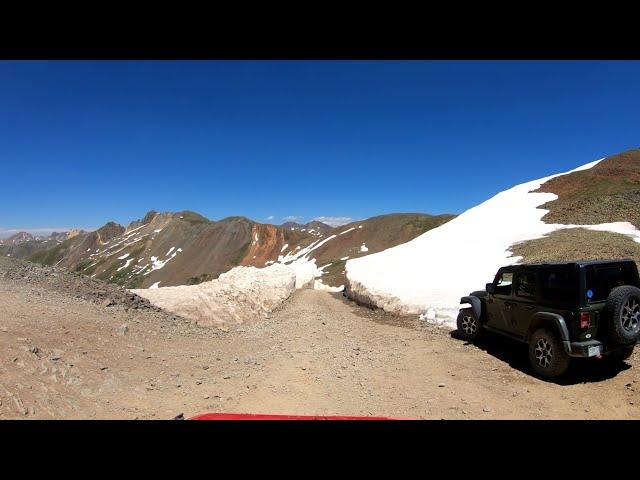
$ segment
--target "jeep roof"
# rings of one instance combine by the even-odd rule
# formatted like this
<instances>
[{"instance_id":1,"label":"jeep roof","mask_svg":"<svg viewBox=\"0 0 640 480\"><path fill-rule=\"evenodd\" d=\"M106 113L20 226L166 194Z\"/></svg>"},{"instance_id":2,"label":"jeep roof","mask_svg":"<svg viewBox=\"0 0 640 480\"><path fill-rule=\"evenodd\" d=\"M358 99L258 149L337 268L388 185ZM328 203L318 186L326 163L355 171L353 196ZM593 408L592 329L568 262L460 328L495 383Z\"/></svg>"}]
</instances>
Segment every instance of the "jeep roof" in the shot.
<instances>
[{"instance_id":1,"label":"jeep roof","mask_svg":"<svg viewBox=\"0 0 640 480\"><path fill-rule=\"evenodd\" d=\"M517 264L501 267L500 270L507 269L533 268L556 267L559 266L570 266L574 265L579 267L583 266L594 265L609 264L634 262L634 260L629 258L624 259L606 260L583 260L560 262L519 264Z\"/></svg>"}]
</instances>

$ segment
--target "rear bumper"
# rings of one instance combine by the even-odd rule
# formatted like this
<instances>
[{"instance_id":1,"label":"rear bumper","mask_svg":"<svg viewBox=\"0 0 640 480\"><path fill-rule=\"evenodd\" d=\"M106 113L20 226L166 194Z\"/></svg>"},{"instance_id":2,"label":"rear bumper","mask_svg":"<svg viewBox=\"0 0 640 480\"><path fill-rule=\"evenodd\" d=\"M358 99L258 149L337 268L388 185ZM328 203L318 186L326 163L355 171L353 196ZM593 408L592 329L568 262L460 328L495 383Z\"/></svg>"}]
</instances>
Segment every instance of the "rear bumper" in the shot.
<instances>
[{"instance_id":1,"label":"rear bumper","mask_svg":"<svg viewBox=\"0 0 640 480\"><path fill-rule=\"evenodd\" d=\"M566 351L570 356L575 357L595 357L604 354L604 346L601 341L593 340L581 342L571 342L567 341L563 342Z\"/></svg>"},{"instance_id":2,"label":"rear bumper","mask_svg":"<svg viewBox=\"0 0 640 480\"><path fill-rule=\"evenodd\" d=\"M604 356L625 348L636 345L637 343L626 345L606 345L597 340L588 340L590 341L576 342L569 342L567 341L563 342L565 350L571 357L581 357L585 358L592 357Z\"/></svg>"}]
</instances>

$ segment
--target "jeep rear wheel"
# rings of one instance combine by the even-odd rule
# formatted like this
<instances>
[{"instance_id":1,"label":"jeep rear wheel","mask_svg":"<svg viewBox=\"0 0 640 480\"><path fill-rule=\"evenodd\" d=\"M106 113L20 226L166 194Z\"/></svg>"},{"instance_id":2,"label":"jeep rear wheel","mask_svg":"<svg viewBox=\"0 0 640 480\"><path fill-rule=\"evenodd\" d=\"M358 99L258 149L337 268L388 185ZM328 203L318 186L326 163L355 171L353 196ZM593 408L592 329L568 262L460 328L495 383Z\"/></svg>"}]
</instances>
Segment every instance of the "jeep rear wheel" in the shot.
<instances>
[{"instance_id":1,"label":"jeep rear wheel","mask_svg":"<svg viewBox=\"0 0 640 480\"><path fill-rule=\"evenodd\" d=\"M463 340L474 341L479 335L481 330L479 321L476 317L473 309L469 308L461 309L457 318L457 328L458 334Z\"/></svg>"},{"instance_id":2,"label":"jeep rear wheel","mask_svg":"<svg viewBox=\"0 0 640 480\"><path fill-rule=\"evenodd\" d=\"M614 288L610 293L608 297L606 306L608 315L610 322L610 333L612 338L615 342L623 344L637 341L640 337L640 290L636 287L627 285Z\"/></svg>"},{"instance_id":3,"label":"jeep rear wheel","mask_svg":"<svg viewBox=\"0 0 640 480\"><path fill-rule=\"evenodd\" d=\"M536 331L531 337L529 343L529 357L531 365L535 372L539 375L546 378L552 378L562 375L567 369L569 365L570 359L563 346L557 334L547 328L543 328Z\"/></svg>"}]
</instances>

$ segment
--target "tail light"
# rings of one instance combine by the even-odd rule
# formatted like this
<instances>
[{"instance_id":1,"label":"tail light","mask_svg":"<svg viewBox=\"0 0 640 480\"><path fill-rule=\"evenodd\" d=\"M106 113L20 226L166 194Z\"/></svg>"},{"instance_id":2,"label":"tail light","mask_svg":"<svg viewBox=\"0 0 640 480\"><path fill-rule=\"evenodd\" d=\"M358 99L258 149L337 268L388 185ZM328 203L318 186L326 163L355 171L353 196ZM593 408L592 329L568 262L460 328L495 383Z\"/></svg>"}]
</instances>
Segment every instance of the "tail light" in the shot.
<instances>
[{"instance_id":1,"label":"tail light","mask_svg":"<svg viewBox=\"0 0 640 480\"><path fill-rule=\"evenodd\" d=\"M589 328L591 325L591 317L589 312L581 312L579 316L579 324L580 328L584 328L582 329Z\"/></svg>"}]
</instances>

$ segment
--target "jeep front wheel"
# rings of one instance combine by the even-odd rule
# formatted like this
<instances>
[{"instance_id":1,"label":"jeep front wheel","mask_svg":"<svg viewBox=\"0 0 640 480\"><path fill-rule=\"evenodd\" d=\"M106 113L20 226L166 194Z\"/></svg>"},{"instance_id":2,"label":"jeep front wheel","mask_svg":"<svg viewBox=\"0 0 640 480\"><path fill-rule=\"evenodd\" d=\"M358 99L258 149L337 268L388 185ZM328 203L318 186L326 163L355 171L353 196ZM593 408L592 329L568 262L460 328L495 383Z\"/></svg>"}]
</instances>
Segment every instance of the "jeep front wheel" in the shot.
<instances>
[{"instance_id":1,"label":"jeep front wheel","mask_svg":"<svg viewBox=\"0 0 640 480\"><path fill-rule=\"evenodd\" d=\"M461 309L457 318L457 328L460 339L461 338L468 341L473 341L480 335L480 324L472 308L465 308L465 309Z\"/></svg>"},{"instance_id":2,"label":"jeep front wheel","mask_svg":"<svg viewBox=\"0 0 640 480\"><path fill-rule=\"evenodd\" d=\"M557 335L553 331L543 328L536 331L531 337L529 343L529 357L531 365L535 372L539 375L546 378L552 378L562 375L567 369L569 365L570 359Z\"/></svg>"}]
</instances>

